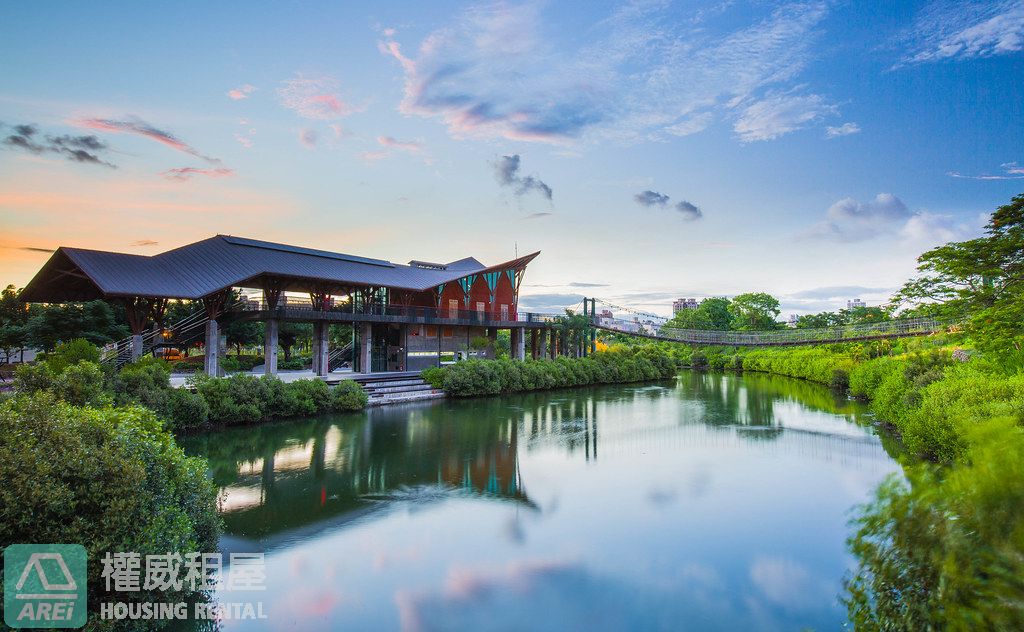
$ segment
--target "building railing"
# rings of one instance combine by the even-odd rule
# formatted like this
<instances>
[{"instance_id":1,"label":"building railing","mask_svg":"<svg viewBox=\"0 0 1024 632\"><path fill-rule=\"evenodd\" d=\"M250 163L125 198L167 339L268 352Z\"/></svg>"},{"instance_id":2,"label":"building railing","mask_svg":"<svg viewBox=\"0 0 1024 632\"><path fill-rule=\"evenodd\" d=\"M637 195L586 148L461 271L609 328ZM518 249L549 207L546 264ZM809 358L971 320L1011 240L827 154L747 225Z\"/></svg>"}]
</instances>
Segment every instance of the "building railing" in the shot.
<instances>
[{"instance_id":1,"label":"building railing","mask_svg":"<svg viewBox=\"0 0 1024 632\"><path fill-rule=\"evenodd\" d=\"M251 299L241 302L234 311L278 311L290 317L300 317L308 315L311 320L315 320L324 315L334 315L337 320L346 320L345 315L351 315L353 320L360 320L360 316L388 317L402 320L417 321L457 321L483 325L521 322L528 323L548 323L553 321L558 315L529 312L524 312L514 309L489 309L481 310L460 308L371 304L366 305L330 301L322 308L305 297L281 297L274 309L264 300Z\"/></svg>"}]
</instances>

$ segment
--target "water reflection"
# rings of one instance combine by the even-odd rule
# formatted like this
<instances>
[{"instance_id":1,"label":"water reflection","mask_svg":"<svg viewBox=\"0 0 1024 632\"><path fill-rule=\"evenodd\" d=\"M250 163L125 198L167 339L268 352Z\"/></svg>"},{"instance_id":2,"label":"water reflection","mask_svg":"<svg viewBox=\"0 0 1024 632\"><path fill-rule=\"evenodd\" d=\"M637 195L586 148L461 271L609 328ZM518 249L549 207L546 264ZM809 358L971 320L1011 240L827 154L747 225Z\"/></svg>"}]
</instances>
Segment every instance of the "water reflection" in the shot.
<instances>
[{"instance_id":1,"label":"water reflection","mask_svg":"<svg viewBox=\"0 0 1024 632\"><path fill-rule=\"evenodd\" d=\"M844 547L848 507L867 498L875 483L895 468L878 436L863 421L863 407L807 383L761 375L682 374L674 383L569 390L378 409L363 413L229 430L187 440L186 450L209 458L214 479L223 491L224 549L268 551L271 623L226 622L231 629L398 629L492 629L499 620L501 629L677 629L683 620L705 629L838 627L845 615L836 598L850 561Z\"/></svg>"}]
</instances>

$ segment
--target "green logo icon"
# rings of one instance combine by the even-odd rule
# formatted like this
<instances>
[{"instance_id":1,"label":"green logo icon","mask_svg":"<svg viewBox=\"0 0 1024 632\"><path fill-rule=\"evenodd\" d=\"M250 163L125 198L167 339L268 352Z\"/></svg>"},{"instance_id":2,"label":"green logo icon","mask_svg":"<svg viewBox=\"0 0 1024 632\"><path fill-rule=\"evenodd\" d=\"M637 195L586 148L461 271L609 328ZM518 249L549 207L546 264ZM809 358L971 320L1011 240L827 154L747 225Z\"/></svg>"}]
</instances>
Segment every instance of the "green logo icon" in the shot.
<instances>
[{"instance_id":1,"label":"green logo icon","mask_svg":"<svg viewBox=\"0 0 1024 632\"><path fill-rule=\"evenodd\" d=\"M87 619L86 593L87 571L87 555L83 546L75 544L13 544L4 549L4 622L12 628L78 628L83 626Z\"/></svg>"}]
</instances>

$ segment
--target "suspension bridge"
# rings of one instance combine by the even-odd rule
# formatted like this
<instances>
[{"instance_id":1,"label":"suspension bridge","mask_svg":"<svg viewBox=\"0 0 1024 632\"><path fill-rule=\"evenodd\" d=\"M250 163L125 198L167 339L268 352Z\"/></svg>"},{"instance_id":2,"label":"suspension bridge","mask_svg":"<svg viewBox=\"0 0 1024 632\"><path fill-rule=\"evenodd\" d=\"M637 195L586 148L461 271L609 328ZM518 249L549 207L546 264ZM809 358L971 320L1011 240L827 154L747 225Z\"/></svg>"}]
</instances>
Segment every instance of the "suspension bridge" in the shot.
<instances>
[{"instance_id":1,"label":"suspension bridge","mask_svg":"<svg viewBox=\"0 0 1024 632\"><path fill-rule=\"evenodd\" d=\"M840 325L823 328L791 328L763 331L732 331L697 329L686 329L666 327L667 319L657 315L613 304L598 298L583 298L584 313L594 328L610 332L664 341L707 346L741 346L760 347L826 344L928 335L947 330L949 324L933 318L895 319L877 322ZM625 311L635 314L638 318L631 320L596 314L596 305L599 303L619 312ZM641 316L647 318L645 322L638 321Z\"/></svg>"}]
</instances>

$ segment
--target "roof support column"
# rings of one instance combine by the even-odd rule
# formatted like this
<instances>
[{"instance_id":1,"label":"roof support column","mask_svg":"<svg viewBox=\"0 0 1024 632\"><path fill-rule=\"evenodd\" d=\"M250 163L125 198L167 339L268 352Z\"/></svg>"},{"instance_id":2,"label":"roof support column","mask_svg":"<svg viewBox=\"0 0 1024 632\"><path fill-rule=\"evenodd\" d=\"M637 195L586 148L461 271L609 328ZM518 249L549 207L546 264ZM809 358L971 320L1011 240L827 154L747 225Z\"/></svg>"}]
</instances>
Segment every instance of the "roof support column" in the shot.
<instances>
[{"instance_id":1,"label":"roof support column","mask_svg":"<svg viewBox=\"0 0 1024 632\"><path fill-rule=\"evenodd\" d=\"M221 337L218 323L216 319L223 313L227 300L230 294L230 289L206 296L202 299L208 318L204 346L204 367L206 374L212 377L220 377L224 375L220 365L221 347Z\"/></svg>"},{"instance_id":2,"label":"roof support column","mask_svg":"<svg viewBox=\"0 0 1024 632\"><path fill-rule=\"evenodd\" d=\"M131 361L133 362L139 359L143 353L143 334L147 320L151 312L152 300L141 297L132 297L124 299L124 306L129 327L132 333L131 348Z\"/></svg>"},{"instance_id":3,"label":"roof support column","mask_svg":"<svg viewBox=\"0 0 1024 632\"><path fill-rule=\"evenodd\" d=\"M264 345L264 374L270 376L276 376L278 372L278 349L279 341L280 321L276 319L271 319L265 322Z\"/></svg>"},{"instance_id":4,"label":"roof support column","mask_svg":"<svg viewBox=\"0 0 1024 632\"><path fill-rule=\"evenodd\" d=\"M220 341L220 336L218 323L216 319L209 319L206 324L206 329L204 345L204 369L207 375L213 377L220 377L220 365L219 361Z\"/></svg>"},{"instance_id":5,"label":"roof support column","mask_svg":"<svg viewBox=\"0 0 1024 632\"><path fill-rule=\"evenodd\" d=\"M313 354L312 363L315 374L322 377L327 375L329 371L328 361L329 355L329 341L328 337L329 329L329 322L321 320L313 323L313 329L312 352Z\"/></svg>"},{"instance_id":6,"label":"roof support column","mask_svg":"<svg viewBox=\"0 0 1024 632\"><path fill-rule=\"evenodd\" d=\"M360 323L359 349L360 367L360 372L364 373L368 373L372 372L372 323ZM437 335L441 335L439 330Z\"/></svg>"}]
</instances>

